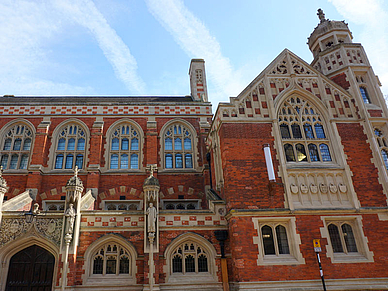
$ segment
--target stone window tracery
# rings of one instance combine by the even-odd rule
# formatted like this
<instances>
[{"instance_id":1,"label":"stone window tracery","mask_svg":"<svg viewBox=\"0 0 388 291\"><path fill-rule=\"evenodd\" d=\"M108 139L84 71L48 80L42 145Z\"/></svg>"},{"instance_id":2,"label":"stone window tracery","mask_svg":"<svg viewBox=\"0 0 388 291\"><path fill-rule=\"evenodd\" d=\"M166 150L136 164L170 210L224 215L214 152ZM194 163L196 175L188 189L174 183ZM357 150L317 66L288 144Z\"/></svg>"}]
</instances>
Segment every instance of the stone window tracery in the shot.
<instances>
[{"instance_id":1,"label":"stone window tracery","mask_svg":"<svg viewBox=\"0 0 388 291\"><path fill-rule=\"evenodd\" d=\"M282 138L284 151L287 162L307 162L311 163L318 162L331 162L332 158L330 152L330 145L326 134L324 122L319 112L310 102L305 100L301 97L293 96L287 99L283 104L279 113L279 121L280 133Z\"/></svg>"},{"instance_id":2,"label":"stone window tracery","mask_svg":"<svg viewBox=\"0 0 388 291\"><path fill-rule=\"evenodd\" d=\"M23 124L16 124L7 129L3 138L0 154L1 154L1 166L3 166L3 169L9 169L13 170L20 169L27 169L28 164L30 155L33 136L33 132L27 125Z\"/></svg>"},{"instance_id":3,"label":"stone window tracery","mask_svg":"<svg viewBox=\"0 0 388 291\"><path fill-rule=\"evenodd\" d=\"M73 169L76 165L81 170L84 166L84 160L86 148L86 133L85 129L81 126L75 123L71 123L63 126L60 130L57 139L55 149L55 156L54 169Z\"/></svg>"},{"instance_id":4,"label":"stone window tracery","mask_svg":"<svg viewBox=\"0 0 388 291\"><path fill-rule=\"evenodd\" d=\"M384 163L386 169L388 170L388 148L386 139L383 133L380 129L375 128L374 131L377 142L380 148L381 153Z\"/></svg>"},{"instance_id":5,"label":"stone window tracery","mask_svg":"<svg viewBox=\"0 0 388 291\"><path fill-rule=\"evenodd\" d=\"M186 274L189 273L205 273L209 272L208 257L206 252L203 247L198 244L194 242L186 242L181 244L173 251L172 256L171 269L172 267L171 274L178 273Z\"/></svg>"},{"instance_id":6,"label":"stone window tracery","mask_svg":"<svg viewBox=\"0 0 388 291\"><path fill-rule=\"evenodd\" d=\"M193 151L193 138L191 130L186 126L182 124L178 123L174 123L167 128L164 133L164 165L166 169L190 169L194 168Z\"/></svg>"},{"instance_id":7,"label":"stone window tracery","mask_svg":"<svg viewBox=\"0 0 388 291\"><path fill-rule=\"evenodd\" d=\"M107 243L95 251L92 259L92 263L91 274L96 275L103 275L101 276L110 275L117 275L115 276L123 275L127 275L131 274L131 256L128 250L117 243Z\"/></svg>"},{"instance_id":8,"label":"stone window tracery","mask_svg":"<svg viewBox=\"0 0 388 291\"><path fill-rule=\"evenodd\" d=\"M121 124L114 129L110 137L110 156L109 169L139 169L140 161L140 152L141 144L140 133L138 129L134 126L128 123L123 123L125 124Z\"/></svg>"},{"instance_id":9,"label":"stone window tracery","mask_svg":"<svg viewBox=\"0 0 388 291\"><path fill-rule=\"evenodd\" d=\"M334 253L346 253L358 252L356 242L352 228L348 223L330 223L328 226L328 230L332 247Z\"/></svg>"}]
</instances>

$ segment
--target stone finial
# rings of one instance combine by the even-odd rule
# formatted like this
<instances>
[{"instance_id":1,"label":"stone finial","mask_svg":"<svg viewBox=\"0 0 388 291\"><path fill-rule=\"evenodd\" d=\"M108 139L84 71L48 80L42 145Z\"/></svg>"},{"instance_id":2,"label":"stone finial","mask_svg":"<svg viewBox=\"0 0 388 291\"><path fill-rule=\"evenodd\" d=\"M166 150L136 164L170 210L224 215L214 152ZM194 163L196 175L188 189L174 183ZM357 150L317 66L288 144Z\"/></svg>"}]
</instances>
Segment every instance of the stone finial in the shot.
<instances>
[{"instance_id":1,"label":"stone finial","mask_svg":"<svg viewBox=\"0 0 388 291\"><path fill-rule=\"evenodd\" d=\"M74 176L77 177L78 175L79 169L77 165L74 170Z\"/></svg>"},{"instance_id":2,"label":"stone finial","mask_svg":"<svg viewBox=\"0 0 388 291\"><path fill-rule=\"evenodd\" d=\"M319 18L321 23L325 21L326 21L325 15L322 9L320 8L319 7L318 12L317 14Z\"/></svg>"}]
</instances>

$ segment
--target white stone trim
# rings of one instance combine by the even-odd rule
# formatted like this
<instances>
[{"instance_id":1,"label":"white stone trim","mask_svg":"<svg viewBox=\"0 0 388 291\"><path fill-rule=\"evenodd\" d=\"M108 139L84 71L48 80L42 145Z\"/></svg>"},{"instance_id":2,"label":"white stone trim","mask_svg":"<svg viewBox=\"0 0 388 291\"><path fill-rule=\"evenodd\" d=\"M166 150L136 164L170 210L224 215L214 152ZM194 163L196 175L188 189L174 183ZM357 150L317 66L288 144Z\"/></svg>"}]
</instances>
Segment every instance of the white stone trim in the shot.
<instances>
[{"instance_id":1,"label":"white stone trim","mask_svg":"<svg viewBox=\"0 0 388 291\"><path fill-rule=\"evenodd\" d=\"M321 220L323 221L324 227L320 228L322 238L326 238L328 243L325 247L326 247L326 256L331 259L331 263L357 263L374 262L374 255L372 251L369 251L368 245L368 241L367 237L363 234L362 216L357 215L353 216L321 216ZM331 222L345 222L351 225L354 235L358 252L356 253L334 253L331 244L331 242L327 227Z\"/></svg>"},{"instance_id":2,"label":"white stone trim","mask_svg":"<svg viewBox=\"0 0 388 291\"><path fill-rule=\"evenodd\" d=\"M300 251L300 247L301 242L300 235L296 233L296 217L253 217L252 219L254 227L257 231L258 235L253 237L253 243L258 246L259 255L258 253L257 265L288 265L305 264L305 261ZM290 254L274 255L265 255L264 252L263 240L261 232L261 227L269 223L273 224L273 223L282 225L286 228Z\"/></svg>"}]
</instances>

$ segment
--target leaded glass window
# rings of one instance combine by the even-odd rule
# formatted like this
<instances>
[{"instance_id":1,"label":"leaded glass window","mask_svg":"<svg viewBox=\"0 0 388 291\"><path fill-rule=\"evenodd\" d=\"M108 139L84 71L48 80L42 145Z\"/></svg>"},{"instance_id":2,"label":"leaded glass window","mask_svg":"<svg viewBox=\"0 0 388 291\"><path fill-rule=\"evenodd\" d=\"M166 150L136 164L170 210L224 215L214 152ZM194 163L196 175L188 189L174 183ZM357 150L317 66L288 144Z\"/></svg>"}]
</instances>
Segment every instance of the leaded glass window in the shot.
<instances>
[{"instance_id":1,"label":"leaded glass window","mask_svg":"<svg viewBox=\"0 0 388 291\"><path fill-rule=\"evenodd\" d=\"M110 156L109 169L140 169L140 163L139 159L140 153L140 131L134 126L128 123L122 123L116 127L111 135Z\"/></svg>"},{"instance_id":2,"label":"leaded glass window","mask_svg":"<svg viewBox=\"0 0 388 291\"><path fill-rule=\"evenodd\" d=\"M97 275L129 275L131 271L131 257L130 253L127 249L116 243L107 243L98 249L94 254L92 261L92 267L91 274Z\"/></svg>"},{"instance_id":3,"label":"leaded glass window","mask_svg":"<svg viewBox=\"0 0 388 291\"><path fill-rule=\"evenodd\" d=\"M164 135L164 165L166 169L190 169L194 168L193 149L193 138L191 130L187 129L189 128L179 123L174 123L165 130Z\"/></svg>"},{"instance_id":4,"label":"leaded glass window","mask_svg":"<svg viewBox=\"0 0 388 291\"><path fill-rule=\"evenodd\" d=\"M4 170L9 169L27 169L30 155L33 135L32 130L27 125L21 124L16 124L7 129L0 148L0 160Z\"/></svg>"},{"instance_id":5,"label":"leaded glass window","mask_svg":"<svg viewBox=\"0 0 388 291\"><path fill-rule=\"evenodd\" d=\"M279 112L280 133L283 141L284 152L286 157L286 162L307 162L311 163L320 162L331 162L332 160L330 152L330 144L326 136L324 126L324 121L319 112L309 101L307 101L300 97L291 97L285 100Z\"/></svg>"},{"instance_id":6,"label":"leaded glass window","mask_svg":"<svg viewBox=\"0 0 388 291\"><path fill-rule=\"evenodd\" d=\"M332 248L334 253L353 253L358 252L357 245L354 232L352 226L348 223L343 223L339 222L335 223L333 222L328 225L328 231Z\"/></svg>"},{"instance_id":7,"label":"leaded glass window","mask_svg":"<svg viewBox=\"0 0 388 291\"><path fill-rule=\"evenodd\" d=\"M282 225L269 224L268 226L267 224L261 227L261 234L263 245L265 255L276 255L276 256L284 254L290 254L287 234L286 227Z\"/></svg>"},{"instance_id":8,"label":"leaded glass window","mask_svg":"<svg viewBox=\"0 0 388 291\"><path fill-rule=\"evenodd\" d=\"M179 245L173 252L171 259L171 264L172 268L171 269L172 273L184 273L182 274L190 273L209 272L208 257L207 253L202 246L194 242L186 242Z\"/></svg>"},{"instance_id":9,"label":"leaded glass window","mask_svg":"<svg viewBox=\"0 0 388 291\"><path fill-rule=\"evenodd\" d=\"M70 123L62 127L59 132L55 148L55 152L54 169L74 169L76 165L80 169L84 168L85 147L86 139L86 132L84 128L78 124Z\"/></svg>"}]
</instances>

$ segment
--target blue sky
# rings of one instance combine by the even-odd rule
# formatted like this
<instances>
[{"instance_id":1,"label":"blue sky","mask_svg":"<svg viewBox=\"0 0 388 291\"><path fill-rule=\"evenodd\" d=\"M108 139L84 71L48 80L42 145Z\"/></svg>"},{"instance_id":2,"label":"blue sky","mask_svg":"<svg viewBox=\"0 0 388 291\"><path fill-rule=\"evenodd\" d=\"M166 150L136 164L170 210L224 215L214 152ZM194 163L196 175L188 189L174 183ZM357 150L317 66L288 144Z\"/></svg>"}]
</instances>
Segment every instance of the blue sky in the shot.
<instances>
[{"instance_id":1,"label":"blue sky","mask_svg":"<svg viewBox=\"0 0 388 291\"><path fill-rule=\"evenodd\" d=\"M312 56L306 43L307 38L319 22L316 12L321 7L329 19L347 21L355 42L362 42L375 72L380 78L384 95L388 95L388 1L370 0L366 1L356 0L305 1L213 0L54 0L46 1L0 0L0 94L29 95L190 95L188 71L191 58L205 58L209 96L215 108L218 102L228 101L230 96L235 96L286 47L308 62L312 62Z\"/></svg>"}]
</instances>

